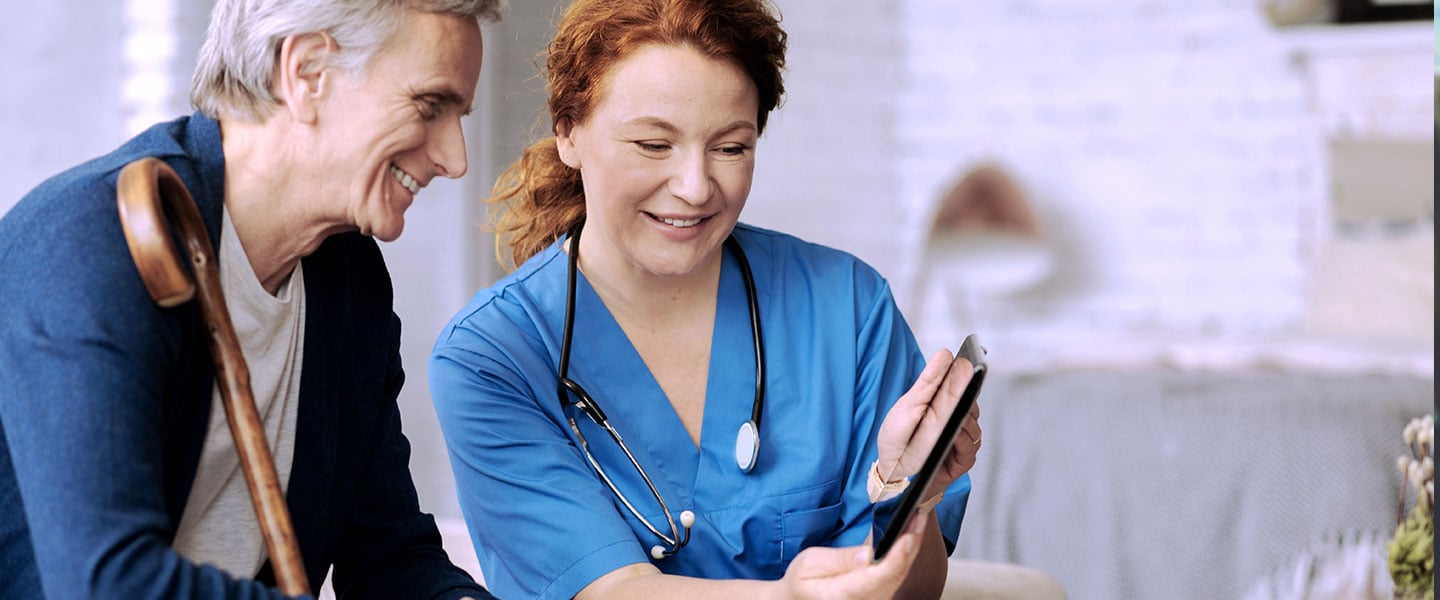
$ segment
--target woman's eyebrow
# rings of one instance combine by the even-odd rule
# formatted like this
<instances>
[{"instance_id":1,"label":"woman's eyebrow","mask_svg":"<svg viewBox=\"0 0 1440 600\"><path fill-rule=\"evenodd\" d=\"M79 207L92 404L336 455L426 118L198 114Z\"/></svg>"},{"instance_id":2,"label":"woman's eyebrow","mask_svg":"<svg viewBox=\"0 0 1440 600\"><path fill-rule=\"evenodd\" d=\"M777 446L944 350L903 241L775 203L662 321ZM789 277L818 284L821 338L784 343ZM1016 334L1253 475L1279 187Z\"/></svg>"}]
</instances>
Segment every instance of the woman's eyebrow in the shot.
<instances>
[{"instance_id":1,"label":"woman's eyebrow","mask_svg":"<svg viewBox=\"0 0 1440 600\"><path fill-rule=\"evenodd\" d=\"M674 125L663 119L651 116L632 118L621 123L625 126L647 126L659 128L671 133L678 133L679 129ZM753 121L742 119L738 119L718 129L715 135L724 135L742 129L756 130L757 128Z\"/></svg>"}]
</instances>

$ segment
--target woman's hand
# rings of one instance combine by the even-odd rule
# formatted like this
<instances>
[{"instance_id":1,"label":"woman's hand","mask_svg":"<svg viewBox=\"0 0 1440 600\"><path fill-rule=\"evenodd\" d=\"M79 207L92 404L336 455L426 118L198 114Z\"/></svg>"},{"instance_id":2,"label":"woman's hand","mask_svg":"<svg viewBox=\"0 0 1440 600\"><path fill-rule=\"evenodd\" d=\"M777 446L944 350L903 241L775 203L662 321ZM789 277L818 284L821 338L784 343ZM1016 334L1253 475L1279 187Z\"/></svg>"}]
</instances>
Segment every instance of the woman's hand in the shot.
<instances>
[{"instance_id":1,"label":"woman's hand","mask_svg":"<svg viewBox=\"0 0 1440 600\"><path fill-rule=\"evenodd\" d=\"M913 520L894 548L881 561L873 562L873 548L869 542L862 546L839 548L811 547L801 551L791 563L779 584L779 598L791 599L859 599L892 598L903 583L919 551L921 537L928 519L920 518Z\"/></svg>"},{"instance_id":2,"label":"woman's hand","mask_svg":"<svg viewBox=\"0 0 1440 600\"><path fill-rule=\"evenodd\" d=\"M618 568L594 580L576 595L576 600L653 598L722 599L745 598L756 600L811 600L892 598L900 588L921 550L925 527L932 519L916 519L882 560L874 562L871 544L843 548L811 547L801 551L791 562L781 580L719 580L664 574L650 562L638 562Z\"/></svg>"},{"instance_id":3,"label":"woman's hand","mask_svg":"<svg viewBox=\"0 0 1440 600\"><path fill-rule=\"evenodd\" d=\"M931 357L916 383L899 399L886 416L878 435L879 472L886 481L894 481L913 474L922 466L973 374L973 367L968 360L954 356L943 348ZM977 401L964 423L945 464L941 466L931 489L943 489L973 467L980 447L979 406Z\"/></svg>"}]
</instances>

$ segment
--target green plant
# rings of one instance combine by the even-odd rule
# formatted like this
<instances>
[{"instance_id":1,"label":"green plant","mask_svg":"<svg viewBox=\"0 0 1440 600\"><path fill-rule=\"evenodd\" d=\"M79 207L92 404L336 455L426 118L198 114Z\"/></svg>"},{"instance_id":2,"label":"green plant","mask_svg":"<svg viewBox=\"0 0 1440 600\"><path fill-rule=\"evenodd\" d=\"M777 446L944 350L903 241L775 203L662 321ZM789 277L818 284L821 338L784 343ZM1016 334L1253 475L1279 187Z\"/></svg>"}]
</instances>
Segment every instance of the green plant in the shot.
<instances>
[{"instance_id":1,"label":"green plant","mask_svg":"<svg viewBox=\"0 0 1440 600\"><path fill-rule=\"evenodd\" d=\"M1412 420L1404 429L1403 436L1412 456L1401 456L1397 462L1402 474L1399 514L1406 516L1398 523L1394 538L1386 544L1389 570L1395 584L1396 598L1434 600L1434 472L1433 459L1434 419L1432 414ZM1415 492L1415 502L1407 515L1405 508L1412 485Z\"/></svg>"}]
</instances>

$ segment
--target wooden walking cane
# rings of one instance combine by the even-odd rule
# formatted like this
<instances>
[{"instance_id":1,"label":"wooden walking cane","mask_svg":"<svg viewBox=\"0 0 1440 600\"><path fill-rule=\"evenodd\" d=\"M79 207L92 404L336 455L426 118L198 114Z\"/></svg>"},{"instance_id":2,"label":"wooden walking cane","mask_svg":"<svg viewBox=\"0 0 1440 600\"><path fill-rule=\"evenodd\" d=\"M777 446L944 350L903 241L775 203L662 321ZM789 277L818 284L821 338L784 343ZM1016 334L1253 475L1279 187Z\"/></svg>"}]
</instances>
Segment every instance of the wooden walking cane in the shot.
<instances>
[{"instance_id":1,"label":"wooden walking cane","mask_svg":"<svg viewBox=\"0 0 1440 600\"><path fill-rule=\"evenodd\" d=\"M162 307L173 307L193 298L198 283L200 309L210 334L208 343L222 397L223 405L280 591L292 595L304 595L310 592L300 553L268 444L254 403L249 373L222 294L217 260L202 219L186 186L169 165L152 157L136 160L122 169L117 184L117 202L122 225L133 260L150 295ZM183 267L170 237L167 215L175 224L195 273L194 283Z\"/></svg>"}]
</instances>

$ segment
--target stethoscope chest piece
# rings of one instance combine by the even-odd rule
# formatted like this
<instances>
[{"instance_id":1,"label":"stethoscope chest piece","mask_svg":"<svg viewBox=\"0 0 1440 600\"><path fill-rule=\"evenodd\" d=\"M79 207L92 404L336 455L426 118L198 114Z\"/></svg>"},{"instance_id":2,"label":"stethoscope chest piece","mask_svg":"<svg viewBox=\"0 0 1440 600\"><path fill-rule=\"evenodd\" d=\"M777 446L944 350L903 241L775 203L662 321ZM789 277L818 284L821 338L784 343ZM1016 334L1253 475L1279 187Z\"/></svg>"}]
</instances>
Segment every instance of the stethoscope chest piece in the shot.
<instances>
[{"instance_id":1,"label":"stethoscope chest piece","mask_svg":"<svg viewBox=\"0 0 1440 600\"><path fill-rule=\"evenodd\" d=\"M742 472L751 472L757 460L760 442L756 424L753 420L746 422L740 426L737 436L735 448L735 457L738 466Z\"/></svg>"}]
</instances>

